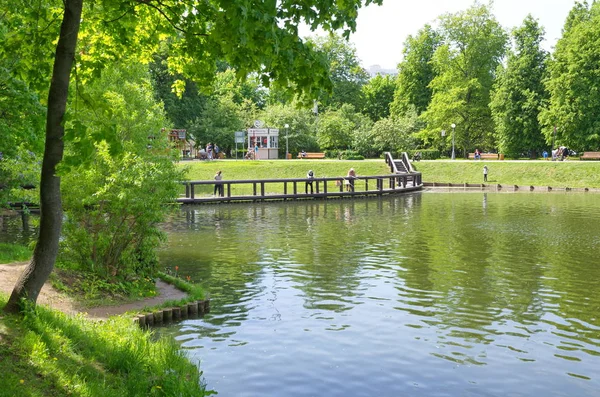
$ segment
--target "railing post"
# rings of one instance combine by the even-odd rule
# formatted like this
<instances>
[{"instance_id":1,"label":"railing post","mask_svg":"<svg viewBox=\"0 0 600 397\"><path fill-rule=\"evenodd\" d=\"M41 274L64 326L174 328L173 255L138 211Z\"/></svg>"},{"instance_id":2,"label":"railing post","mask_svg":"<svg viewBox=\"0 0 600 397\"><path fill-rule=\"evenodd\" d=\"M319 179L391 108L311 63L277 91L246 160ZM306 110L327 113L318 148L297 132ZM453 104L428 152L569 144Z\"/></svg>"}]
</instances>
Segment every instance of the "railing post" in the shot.
<instances>
[{"instance_id":1,"label":"railing post","mask_svg":"<svg viewBox=\"0 0 600 397\"><path fill-rule=\"evenodd\" d=\"M256 182L253 182L253 195L256 196L257 194L257 188L256 184L257 186Z\"/></svg>"},{"instance_id":2,"label":"railing post","mask_svg":"<svg viewBox=\"0 0 600 397\"><path fill-rule=\"evenodd\" d=\"M231 197L231 183L227 183L227 197Z\"/></svg>"},{"instance_id":3,"label":"railing post","mask_svg":"<svg viewBox=\"0 0 600 397\"><path fill-rule=\"evenodd\" d=\"M293 183L293 195L296 196L297 194L297 183L295 180Z\"/></svg>"},{"instance_id":4,"label":"railing post","mask_svg":"<svg viewBox=\"0 0 600 397\"><path fill-rule=\"evenodd\" d=\"M185 185L185 197L188 198L190 197L190 184L186 182L184 185Z\"/></svg>"},{"instance_id":5,"label":"railing post","mask_svg":"<svg viewBox=\"0 0 600 397\"><path fill-rule=\"evenodd\" d=\"M368 179L369 178L365 179L365 190L367 193L369 189L368 186Z\"/></svg>"},{"instance_id":6,"label":"railing post","mask_svg":"<svg viewBox=\"0 0 600 397\"><path fill-rule=\"evenodd\" d=\"M190 183L190 198L193 199L194 199L195 195L195 185L192 183Z\"/></svg>"},{"instance_id":7,"label":"railing post","mask_svg":"<svg viewBox=\"0 0 600 397\"><path fill-rule=\"evenodd\" d=\"M284 182L284 195L287 196L287 189L288 191L287 186L287 182L288 181ZM287 200L287 198L287 197L283 199L286 200Z\"/></svg>"},{"instance_id":8,"label":"railing post","mask_svg":"<svg viewBox=\"0 0 600 397\"><path fill-rule=\"evenodd\" d=\"M327 186L327 181L325 181L327 180L323 181L323 192L326 196L328 191Z\"/></svg>"},{"instance_id":9,"label":"railing post","mask_svg":"<svg viewBox=\"0 0 600 397\"><path fill-rule=\"evenodd\" d=\"M264 199L265 193L265 183L263 182L261 182L261 197L263 197Z\"/></svg>"}]
</instances>

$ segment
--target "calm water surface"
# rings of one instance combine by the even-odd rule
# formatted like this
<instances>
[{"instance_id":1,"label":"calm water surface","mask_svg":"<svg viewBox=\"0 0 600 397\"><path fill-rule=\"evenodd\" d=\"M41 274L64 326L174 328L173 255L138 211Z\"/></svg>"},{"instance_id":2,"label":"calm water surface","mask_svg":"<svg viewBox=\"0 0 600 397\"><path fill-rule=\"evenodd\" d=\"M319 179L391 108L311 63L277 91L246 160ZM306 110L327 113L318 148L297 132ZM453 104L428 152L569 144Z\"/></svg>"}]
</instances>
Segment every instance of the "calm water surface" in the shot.
<instances>
[{"instance_id":1,"label":"calm water surface","mask_svg":"<svg viewBox=\"0 0 600 397\"><path fill-rule=\"evenodd\" d=\"M228 396L600 396L600 196L583 194L512 194L478 193L426 193L378 199L187 207L167 225L169 244L161 253L163 263L202 284L211 295L212 312L202 319L185 321L160 331L174 335L202 370L208 387Z\"/></svg>"}]
</instances>

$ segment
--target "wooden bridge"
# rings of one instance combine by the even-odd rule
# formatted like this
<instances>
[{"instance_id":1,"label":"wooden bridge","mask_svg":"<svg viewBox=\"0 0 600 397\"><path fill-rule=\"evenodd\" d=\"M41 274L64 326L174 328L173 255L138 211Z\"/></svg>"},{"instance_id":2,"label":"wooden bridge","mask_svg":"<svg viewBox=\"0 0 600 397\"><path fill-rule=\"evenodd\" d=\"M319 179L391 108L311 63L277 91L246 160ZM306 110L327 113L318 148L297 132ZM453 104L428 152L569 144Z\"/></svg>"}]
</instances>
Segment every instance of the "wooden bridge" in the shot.
<instances>
[{"instance_id":1,"label":"wooden bridge","mask_svg":"<svg viewBox=\"0 0 600 397\"><path fill-rule=\"evenodd\" d=\"M365 196L377 196L404 193L422 189L423 185L421 174L413 169L406 154L399 160L394 160L387 152L386 157L386 163L390 166L391 174L374 176L361 176L353 178L339 177L315 178L311 179L301 178L244 180L202 181L191 181L183 182L185 189L185 197L180 197L177 202L187 204L229 202L241 202L248 201L255 202L275 200L279 201L313 199L338 198ZM217 194L212 194L217 183L221 189L216 189Z\"/></svg>"}]
</instances>

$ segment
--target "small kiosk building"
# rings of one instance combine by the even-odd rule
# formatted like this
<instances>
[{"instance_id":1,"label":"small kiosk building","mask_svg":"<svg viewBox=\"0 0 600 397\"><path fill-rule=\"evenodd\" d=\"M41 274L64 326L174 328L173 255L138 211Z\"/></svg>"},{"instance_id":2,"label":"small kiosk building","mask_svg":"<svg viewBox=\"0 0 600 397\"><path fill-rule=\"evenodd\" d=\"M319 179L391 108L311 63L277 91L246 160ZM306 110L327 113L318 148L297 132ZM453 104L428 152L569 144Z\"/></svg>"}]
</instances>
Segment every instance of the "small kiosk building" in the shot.
<instances>
[{"instance_id":1,"label":"small kiosk building","mask_svg":"<svg viewBox=\"0 0 600 397\"><path fill-rule=\"evenodd\" d=\"M278 159L278 149L279 129L269 128L255 128L253 129L248 129L248 149L254 153L255 153L256 159Z\"/></svg>"}]
</instances>

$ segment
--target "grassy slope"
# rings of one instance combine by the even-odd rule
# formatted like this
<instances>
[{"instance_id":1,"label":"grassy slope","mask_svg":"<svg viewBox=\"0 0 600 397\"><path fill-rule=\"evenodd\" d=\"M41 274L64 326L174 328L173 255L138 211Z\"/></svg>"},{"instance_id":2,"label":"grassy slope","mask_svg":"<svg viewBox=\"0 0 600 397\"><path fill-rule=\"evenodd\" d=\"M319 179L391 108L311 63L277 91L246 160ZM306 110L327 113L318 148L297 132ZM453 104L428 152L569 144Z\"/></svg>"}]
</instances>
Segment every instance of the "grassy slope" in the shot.
<instances>
[{"instance_id":1,"label":"grassy slope","mask_svg":"<svg viewBox=\"0 0 600 397\"><path fill-rule=\"evenodd\" d=\"M69 317L61 313L38 307L35 314L29 313L24 317L1 315L0 322L0 396L62 396L66 395L93 396L201 396L206 395L200 383L200 372L184 355L173 340L164 338L156 340L151 333L142 330L133 324L130 318L116 317L104 322L92 322L80 317ZM6 296L0 296L0 311L6 302Z\"/></svg>"},{"instance_id":2,"label":"grassy slope","mask_svg":"<svg viewBox=\"0 0 600 397\"><path fill-rule=\"evenodd\" d=\"M541 161L472 161L457 160L455 161L423 161L414 163L418 171L423 172L423 180L429 182L478 183L483 181L482 169L484 164L489 168L488 182L508 185L570 187L581 187L600 188L600 162L568 161L561 162ZM226 160L207 162L182 162L181 166L188 168L188 177L192 180L211 180L217 170L222 170L224 179L304 178L308 170L312 169L317 177L327 177L344 176L350 167L354 167L359 175L384 175L390 173L382 159L359 161L317 160L230 161Z\"/></svg>"}]
</instances>

